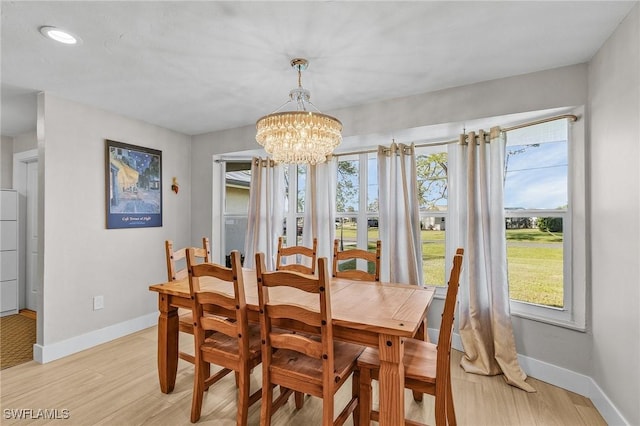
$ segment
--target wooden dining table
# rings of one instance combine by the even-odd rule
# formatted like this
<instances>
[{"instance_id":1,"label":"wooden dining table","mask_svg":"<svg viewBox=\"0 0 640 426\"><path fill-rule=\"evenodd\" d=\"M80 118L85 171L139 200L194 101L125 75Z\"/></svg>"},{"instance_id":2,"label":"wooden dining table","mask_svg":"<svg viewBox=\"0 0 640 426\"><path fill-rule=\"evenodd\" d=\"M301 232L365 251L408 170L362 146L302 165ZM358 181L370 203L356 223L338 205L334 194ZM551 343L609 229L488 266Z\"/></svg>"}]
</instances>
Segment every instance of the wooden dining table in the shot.
<instances>
[{"instance_id":1,"label":"wooden dining table","mask_svg":"<svg viewBox=\"0 0 640 426\"><path fill-rule=\"evenodd\" d=\"M378 348L380 356L379 395L380 425L393 425L404 424L404 369L403 364L404 338L425 338L426 314L434 295L434 289L402 284L357 281L348 279L332 277L330 290L334 338L341 340ZM178 337L179 329L177 308L191 309L191 303L188 279L176 281L151 285L148 290L158 293L159 301L158 338L158 373L161 391L166 394L173 391L177 374L178 356ZM257 278L254 270L242 269L249 320L259 322ZM228 283L208 277L200 279L201 290L221 292L232 295L234 288ZM270 290L271 303L276 303L280 300L291 301L291 293L285 287L275 287ZM317 306L317 300L300 295L296 302L304 306Z\"/></svg>"}]
</instances>

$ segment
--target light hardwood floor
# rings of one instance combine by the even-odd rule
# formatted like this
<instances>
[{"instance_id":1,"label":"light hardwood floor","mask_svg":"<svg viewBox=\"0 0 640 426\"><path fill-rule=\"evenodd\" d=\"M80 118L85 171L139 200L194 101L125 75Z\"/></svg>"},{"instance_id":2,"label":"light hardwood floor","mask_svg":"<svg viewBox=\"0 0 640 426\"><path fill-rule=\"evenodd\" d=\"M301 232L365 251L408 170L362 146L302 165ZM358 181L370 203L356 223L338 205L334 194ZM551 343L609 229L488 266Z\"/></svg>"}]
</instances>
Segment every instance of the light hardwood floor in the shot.
<instances>
[{"instance_id":1,"label":"light hardwood floor","mask_svg":"<svg viewBox=\"0 0 640 426\"><path fill-rule=\"evenodd\" d=\"M159 389L156 366L156 327L148 329L44 365L31 362L0 371L0 400L2 411L1 424L33 424L42 425L52 423L70 425L189 425L193 366L180 360L176 385L172 394L162 394ZM538 391L530 394L507 385L501 377L486 377L464 373L459 366L461 354L455 350L452 359L452 381L458 424L484 426L511 425L607 425L588 399L532 378L528 380ZM234 425L236 413L234 375L228 375L205 394L200 425ZM301 425L310 426L320 424L321 414L321 400L307 396L303 410L295 410L293 399L273 416L273 425ZM7 409L46 409L69 410L69 420L45 420L17 421L7 418ZM422 403L415 403L407 391L406 398L406 417L434 424L432 398L426 395ZM249 409L249 425L259 425L260 402ZM260 372L258 368L252 375L252 390L260 387ZM181 338L182 350L189 351L192 339ZM336 398L347 398L351 387L344 386ZM377 389L374 387L374 401L377 401Z\"/></svg>"}]
</instances>

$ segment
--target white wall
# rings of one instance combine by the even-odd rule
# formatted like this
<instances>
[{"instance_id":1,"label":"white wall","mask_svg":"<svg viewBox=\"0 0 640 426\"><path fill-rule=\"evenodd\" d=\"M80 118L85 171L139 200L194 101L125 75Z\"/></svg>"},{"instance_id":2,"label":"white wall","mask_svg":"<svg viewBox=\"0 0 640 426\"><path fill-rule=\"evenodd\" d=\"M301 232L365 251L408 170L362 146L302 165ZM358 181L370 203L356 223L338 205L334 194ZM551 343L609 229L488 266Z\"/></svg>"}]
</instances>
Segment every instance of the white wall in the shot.
<instances>
[{"instance_id":1,"label":"white wall","mask_svg":"<svg viewBox=\"0 0 640 426\"><path fill-rule=\"evenodd\" d=\"M13 149L13 153L18 153L34 149L37 149L37 139L36 130L17 135L13 137L14 144Z\"/></svg>"},{"instance_id":2,"label":"white wall","mask_svg":"<svg viewBox=\"0 0 640 426\"><path fill-rule=\"evenodd\" d=\"M38 344L48 360L65 351L65 342L78 342L84 333L94 332L151 314L154 322L157 314L157 295L147 290L150 284L166 281L164 239L173 239L178 247L189 242L191 201L190 180L190 137L138 121L45 94L39 95L38 138L41 171L39 183L44 192L41 243L43 258L43 295L39 318ZM105 139L162 150L163 214L163 227L153 228L105 230ZM97 295L104 295L104 309L93 311L92 298ZM177 196L170 189L172 176L177 176L181 190Z\"/></svg>"},{"instance_id":3,"label":"white wall","mask_svg":"<svg viewBox=\"0 0 640 426\"><path fill-rule=\"evenodd\" d=\"M0 153L0 188L13 188L13 154L31 150L37 148L36 130L12 137L6 136L2 136L2 139Z\"/></svg>"},{"instance_id":4,"label":"white wall","mask_svg":"<svg viewBox=\"0 0 640 426\"><path fill-rule=\"evenodd\" d=\"M13 137L1 136L0 147L0 188L10 189L13 188L12 178L13 168Z\"/></svg>"},{"instance_id":5,"label":"white wall","mask_svg":"<svg viewBox=\"0 0 640 426\"><path fill-rule=\"evenodd\" d=\"M591 272L593 308L593 330L592 377L615 404L630 425L640 425L640 183L640 6L637 5L591 61L589 67L589 93L591 148Z\"/></svg>"}]
</instances>

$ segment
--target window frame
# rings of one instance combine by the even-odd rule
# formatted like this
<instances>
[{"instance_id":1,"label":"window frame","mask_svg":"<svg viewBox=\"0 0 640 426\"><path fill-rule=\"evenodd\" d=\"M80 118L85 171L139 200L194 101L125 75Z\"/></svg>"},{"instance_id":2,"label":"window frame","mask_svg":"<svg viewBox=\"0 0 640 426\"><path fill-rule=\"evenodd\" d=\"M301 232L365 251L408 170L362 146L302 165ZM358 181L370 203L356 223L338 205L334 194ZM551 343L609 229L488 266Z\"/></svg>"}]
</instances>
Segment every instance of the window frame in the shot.
<instances>
[{"instance_id":1,"label":"window frame","mask_svg":"<svg viewBox=\"0 0 640 426\"><path fill-rule=\"evenodd\" d=\"M568 160L567 181L568 208L564 210L548 209L530 209L524 210L505 209L505 217L562 217L563 224L563 308L539 305L510 299L511 315L580 331L587 331L586 316L587 284L586 264L587 260L586 218L586 157L584 119L580 119L574 122L567 120L567 156ZM570 113L584 118L584 107L579 107Z\"/></svg>"}]
</instances>

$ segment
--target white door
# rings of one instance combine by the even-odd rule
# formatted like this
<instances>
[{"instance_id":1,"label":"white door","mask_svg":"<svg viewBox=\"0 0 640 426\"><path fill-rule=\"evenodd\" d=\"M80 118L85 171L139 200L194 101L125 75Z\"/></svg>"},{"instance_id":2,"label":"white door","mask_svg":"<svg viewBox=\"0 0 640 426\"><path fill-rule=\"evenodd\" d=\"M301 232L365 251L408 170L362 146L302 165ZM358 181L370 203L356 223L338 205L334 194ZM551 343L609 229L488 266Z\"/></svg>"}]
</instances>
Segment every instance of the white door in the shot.
<instances>
[{"instance_id":1,"label":"white door","mask_svg":"<svg viewBox=\"0 0 640 426\"><path fill-rule=\"evenodd\" d=\"M38 161L32 161L27 163L26 202L26 278L26 308L37 312L38 299L37 295L40 288L38 278L38 229L37 225L38 217Z\"/></svg>"}]
</instances>

